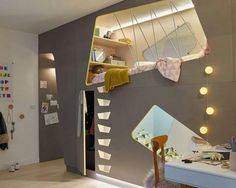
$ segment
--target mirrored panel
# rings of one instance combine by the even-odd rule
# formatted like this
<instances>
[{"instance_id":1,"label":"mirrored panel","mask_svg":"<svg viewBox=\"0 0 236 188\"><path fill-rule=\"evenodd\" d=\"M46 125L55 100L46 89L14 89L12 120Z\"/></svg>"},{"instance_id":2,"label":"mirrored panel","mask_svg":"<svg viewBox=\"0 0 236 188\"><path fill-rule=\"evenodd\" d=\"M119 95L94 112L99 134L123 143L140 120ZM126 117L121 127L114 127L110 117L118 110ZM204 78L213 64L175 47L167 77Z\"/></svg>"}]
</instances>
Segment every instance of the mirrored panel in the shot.
<instances>
[{"instance_id":1,"label":"mirrored panel","mask_svg":"<svg viewBox=\"0 0 236 188\"><path fill-rule=\"evenodd\" d=\"M209 147L209 145L206 141L199 144L195 141L203 139L176 119L156 105L154 105L147 113L143 119L139 123L132 133L132 138L140 144L146 148L152 151L151 139L158 136L164 135L168 135L168 140L166 146L166 148L170 150L166 156L171 158L176 156L176 157L189 154L199 149L200 148L205 149Z\"/></svg>"}]
</instances>

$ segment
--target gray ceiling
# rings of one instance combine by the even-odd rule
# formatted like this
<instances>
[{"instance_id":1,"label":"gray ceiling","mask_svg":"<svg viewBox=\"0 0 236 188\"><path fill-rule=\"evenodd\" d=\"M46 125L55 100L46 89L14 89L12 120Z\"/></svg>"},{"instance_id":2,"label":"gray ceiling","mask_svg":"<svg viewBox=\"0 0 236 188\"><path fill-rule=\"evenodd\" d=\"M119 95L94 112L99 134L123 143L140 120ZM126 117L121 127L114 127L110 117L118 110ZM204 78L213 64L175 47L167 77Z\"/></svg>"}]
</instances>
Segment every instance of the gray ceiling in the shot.
<instances>
[{"instance_id":1,"label":"gray ceiling","mask_svg":"<svg viewBox=\"0 0 236 188\"><path fill-rule=\"evenodd\" d=\"M16 30L32 33L39 34L50 30L64 24L106 7L119 2L123 0L0 0L0 27L4 27Z\"/></svg>"}]
</instances>

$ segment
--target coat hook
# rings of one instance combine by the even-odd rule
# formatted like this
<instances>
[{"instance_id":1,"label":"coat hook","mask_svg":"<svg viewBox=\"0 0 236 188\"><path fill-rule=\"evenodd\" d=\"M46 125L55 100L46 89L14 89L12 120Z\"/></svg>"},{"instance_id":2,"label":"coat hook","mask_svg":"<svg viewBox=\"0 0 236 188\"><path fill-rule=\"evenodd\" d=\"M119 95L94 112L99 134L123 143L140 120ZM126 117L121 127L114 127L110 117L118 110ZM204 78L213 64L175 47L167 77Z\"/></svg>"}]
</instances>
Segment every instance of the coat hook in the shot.
<instances>
[{"instance_id":1,"label":"coat hook","mask_svg":"<svg viewBox=\"0 0 236 188\"><path fill-rule=\"evenodd\" d=\"M25 115L24 114L20 114L19 117L20 119L24 119L25 117Z\"/></svg>"},{"instance_id":2,"label":"coat hook","mask_svg":"<svg viewBox=\"0 0 236 188\"><path fill-rule=\"evenodd\" d=\"M11 105L8 105L8 109L11 110L14 108L13 104L9 104Z\"/></svg>"}]
</instances>

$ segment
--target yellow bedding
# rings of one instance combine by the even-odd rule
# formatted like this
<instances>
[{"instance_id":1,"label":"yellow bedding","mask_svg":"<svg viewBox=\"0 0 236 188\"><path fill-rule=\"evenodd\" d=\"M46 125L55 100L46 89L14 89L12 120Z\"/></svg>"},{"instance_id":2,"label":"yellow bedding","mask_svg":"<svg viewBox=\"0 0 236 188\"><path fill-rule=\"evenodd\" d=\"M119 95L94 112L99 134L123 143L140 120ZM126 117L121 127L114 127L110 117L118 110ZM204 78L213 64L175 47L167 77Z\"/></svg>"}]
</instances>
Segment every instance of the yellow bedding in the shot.
<instances>
[{"instance_id":1,"label":"yellow bedding","mask_svg":"<svg viewBox=\"0 0 236 188\"><path fill-rule=\"evenodd\" d=\"M111 69L110 69L106 72L105 77L105 87L106 91L111 91L115 87L126 84L127 83L129 83L129 80L128 69L124 69L115 68Z\"/></svg>"}]
</instances>

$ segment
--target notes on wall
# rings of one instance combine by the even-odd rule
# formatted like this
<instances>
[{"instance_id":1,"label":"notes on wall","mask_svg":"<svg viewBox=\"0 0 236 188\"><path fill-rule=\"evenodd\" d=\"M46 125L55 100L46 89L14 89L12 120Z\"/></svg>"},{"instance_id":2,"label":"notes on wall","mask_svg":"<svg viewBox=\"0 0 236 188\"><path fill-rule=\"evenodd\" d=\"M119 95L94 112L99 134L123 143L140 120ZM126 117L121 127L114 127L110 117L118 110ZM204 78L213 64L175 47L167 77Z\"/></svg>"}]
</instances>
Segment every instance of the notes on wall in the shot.
<instances>
[{"instance_id":1,"label":"notes on wall","mask_svg":"<svg viewBox=\"0 0 236 188\"><path fill-rule=\"evenodd\" d=\"M42 81L41 79L40 84L40 89L46 89L47 87L47 81Z\"/></svg>"},{"instance_id":2,"label":"notes on wall","mask_svg":"<svg viewBox=\"0 0 236 188\"><path fill-rule=\"evenodd\" d=\"M59 108L59 105L56 99L53 98L56 97L52 94L46 94L45 99L46 100L42 102L41 107L41 113L45 115L43 115L44 117L44 121L46 126L54 124L59 123L58 113L54 111Z\"/></svg>"},{"instance_id":3,"label":"notes on wall","mask_svg":"<svg viewBox=\"0 0 236 188\"><path fill-rule=\"evenodd\" d=\"M53 94L46 94L46 100L50 101L51 100L53 99Z\"/></svg>"},{"instance_id":4,"label":"notes on wall","mask_svg":"<svg viewBox=\"0 0 236 188\"><path fill-rule=\"evenodd\" d=\"M12 100L12 79L11 64L0 64L0 100Z\"/></svg>"},{"instance_id":5,"label":"notes on wall","mask_svg":"<svg viewBox=\"0 0 236 188\"><path fill-rule=\"evenodd\" d=\"M50 100L50 106L57 106L58 104L57 100Z\"/></svg>"},{"instance_id":6,"label":"notes on wall","mask_svg":"<svg viewBox=\"0 0 236 188\"><path fill-rule=\"evenodd\" d=\"M45 123L46 126L54 124L59 123L58 114L59 113L56 112L47 114L44 115Z\"/></svg>"}]
</instances>

